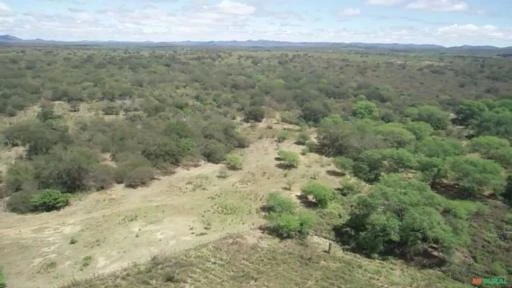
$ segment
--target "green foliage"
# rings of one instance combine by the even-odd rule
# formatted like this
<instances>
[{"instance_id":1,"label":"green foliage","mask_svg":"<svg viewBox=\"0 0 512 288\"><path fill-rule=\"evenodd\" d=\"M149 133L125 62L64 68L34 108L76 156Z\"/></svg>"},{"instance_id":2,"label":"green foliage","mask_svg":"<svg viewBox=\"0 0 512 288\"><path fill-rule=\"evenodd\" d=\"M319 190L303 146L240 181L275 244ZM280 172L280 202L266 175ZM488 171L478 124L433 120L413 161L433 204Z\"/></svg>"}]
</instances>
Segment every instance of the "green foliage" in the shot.
<instances>
[{"instance_id":1,"label":"green foliage","mask_svg":"<svg viewBox=\"0 0 512 288\"><path fill-rule=\"evenodd\" d=\"M482 136L471 139L470 145L473 152L477 152L485 157L489 157L494 154L498 150L510 147L510 143L505 139L500 138L493 136Z\"/></svg>"},{"instance_id":2,"label":"green foliage","mask_svg":"<svg viewBox=\"0 0 512 288\"><path fill-rule=\"evenodd\" d=\"M446 175L443 179L460 186L463 190L471 196L476 196L488 192L492 192L498 194L502 193L506 183L503 168L494 161L472 157L457 156L447 159L446 166Z\"/></svg>"},{"instance_id":3,"label":"green foliage","mask_svg":"<svg viewBox=\"0 0 512 288\"><path fill-rule=\"evenodd\" d=\"M263 107L256 106L252 106L245 110L245 121L250 122L250 121L261 122L265 117L265 111Z\"/></svg>"},{"instance_id":4,"label":"green foliage","mask_svg":"<svg viewBox=\"0 0 512 288\"><path fill-rule=\"evenodd\" d=\"M34 195L31 199L31 205L33 211L42 212L48 212L61 209L65 207L69 204L69 196L60 192L61 191L46 189L48 190L43 190Z\"/></svg>"},{"instance_id":5,"label":"green foliage","mask_svg":"<svg viewBox=\"0 0 512 288\"><path fill-rule=\"evenodd\" d=\"M354 164L352 159L341 156L339 156L334 159L334 164L336 168L342 171L349 172L353 171L352 170L353 164Z\"/></svg>"},{"instance_id":6,"label":"green foliage","mask_svg":"<svg viewBox=\"0 0 512 288\"><path fill-rule=\"evenodd\" d=\"M284 239L291 238L304 238L308 235L314 224L314 218L313 214L305 212L299 212L297 213L272 213L268 215L269 223L269 230L274 234L279 237Z\"/></svg>"},{"instance_id":7,"label":"green foliage","mask_svg":"<svg viewBox=\"0 0 512 288\"><path fill-rule=\"evenodd\" d=\"M281 150L278 152L278 156L281 162L280 165L287 169L296 168L297 168L299 164L299 155L296 153L292 151L287 151Z\"/></svg>"},{"instance_id":8,"label":"green foliage","mask_svg":"<svg viewBox=\"0 0 512 288\"><path fill-rule=\"evenodd\" d=\"M228 154L225 161L227 168L231 170L241 170L243 166L241 157L235 154Z\"/></svg>"},{"instance_id":9,"label":"green foliage","mask_svg":"<svg viewBox=\"0 0 512 288\"><path fill-rule=\"evenodd\" d=\"M503 148L493 151L491 151L488 157L490 159L494 160L500 164L504 167L508 169L512 169L512 147L506 147L508 148Z\"/></svg>"},{"instance_id":10,"label":"green foliage","mask_svg":"<svg viewBox=\"0 0 512 288\"><path fill-rule=\"evenodd\" d=\"M425 122L429 124L436 130L442 130L447 128L450 123L450 117L449 113L444 111L440 108L435 106L424 105L417 108L417 115L413 116L413 120Z\"/></svg>"},{"instance_id":11,"label":"green foliage","mask_svg":"<svg viewBox=\"0 0 512 288\"><path fill-rule=\"evenodd\" d=\"M466 152L464 147L460 141L456 139L450 138L433 137L429 137L420 142L416 146L416 153L418 153L428 157L442 158L446 158L452 156L462 155Z\"/></svg>"},{"instance_id":12,"label":"green foliage","mask_svg":"<svg viewBox=\"0 0 512 288\"><path fill-rule=\"evenodd\" d=\"M415 121L414 121L407 124L406 124L405 128L411 132L415 136L418 141L425 139L431 135L434 131L433 127L429 124L425 122Z\"/></svg>"},{"instance_id":13,"label":"green foliage","mask_svg":"<svg viewBox=\"0 0 512 288\"><path fill-rule=\"evenodd\" d=\"M368 101L359 101L354 105L352 113L353 116L362 119L377 119L379 116L379 109L378 109L376 104L372 102Z\"/></svg>"},{"instance_id":14,"label":"green foliage","mask_svg":"<svg viewBox=\"0 0 512 288\"><path fill-rule=\"evenodd\" d=\"M54 110L54 106L52 102L43 101L41 104L40 110L37 115L37 119L42 122L58 119L60 118L59 116L55 114Z\"/></svg>"},{"instance_id":15,"label":"green foliage","mask_svg":"<svg viewBox=\"0 0 512 288\"><path fill-rule=\"evenodd\" d=\"M502 196L509 204L512 204L512 175L509 175L507 178L507 183L506 185L503 193ZM512 216L509 218L512 220ZM512 221L511 222L510 224L512 225Z\"/></svg>"},{"instance_id":16,"label":"green foliage","mask_svg":"<svg viewBox=\"0 0 512 288\"><path fill-rule=\"evenodd\" d=\"M414 143L416 139L415 135L407 130L401 125L397 123L390 123L380 126L375 129L375 133L382 138L385 143L387 147L399 148L403 148L409 146Z\"/></svg>"},{"instance_id":17,"label":"green foliage","mask_svg":"<svg viewBox=\"0 0 512 288\"><path fill-rule=\"evenodd\" d=\"M351 212L350 217L344 227L349 229L353 233L353 237L344 230L340 231L341 240L351 242L359 249L369 254L400 254L421 256L429 246L434 245L438 246L442 252L449 252L455 245L465 243L467 232L464 228L468 216L471 212L467 206L458 204L458 202L448 200L433 192L427 184L414 180L407 179L395 174L385 176L374 186L369 194L357 198L355 209ZM461 211L461 213L452 213L452 211Z\"/></svg>"},{"instance_id":18,"label":"green foliage","mask_svg":"<svg viewBox=\"0 0 512 288\"><path fill-rule=\"evenodd\" d=\"M333 189L318 182L310 182L305 185L301 189L303 194L307 196L312 196L315 201L320 208L327 208L330 202L334 199L335 195Z\"/></svg>"},{"instance_id":19,"label":"green foliage","mask_svg":"<svg viewBox=\"0 0 512 288\"><path fill-rule=\"evenodd\" d=\"M376 150L369 150L362 153L357 159L353 167L354 175L368 182L374 182L379 180L380 176L384 173L398 173L417 168L418 163L415 155L404 149L380 149Z\"/></svg>"},{"instance_id":20,"label":"green foliage","mask_svg":"<svg viewBox=\"0 0 512 288\"><path fill-rule=\"evenodd\" d=\"M483 103L478 101L473 101L469 100L463 102L458 105L455 112L456 116L455 122L460 125L469 126L473 125L479 122L483 114L488 111L488 107Z\"/></svg>"},{"instance_id":21,"label":"green foliage","mask_svg":"<svg viewBox=\"0 0 512 288\"><path fill-rule=\"evenodd\" d=\"M268 195L267 202L267 208L270 213L276 213L280 214L284 213L291 214L295 213L297 209L297 206L295 202L289 198L279 193L273 192Z\"/></svg>"},{"instance_id":22,"label":"green foliage","mask_svg":"<svg viewBox=\"0 0 512 288\"><path fill-rule=\"evenodd\" d=\"M512 111L501 108L502 109L496 109L492 111L487 112L483 114L480 120L476 125L476 130L479 135L490 135L499 137L507 139L512 142Z\"/></svg>"}]
</instances>

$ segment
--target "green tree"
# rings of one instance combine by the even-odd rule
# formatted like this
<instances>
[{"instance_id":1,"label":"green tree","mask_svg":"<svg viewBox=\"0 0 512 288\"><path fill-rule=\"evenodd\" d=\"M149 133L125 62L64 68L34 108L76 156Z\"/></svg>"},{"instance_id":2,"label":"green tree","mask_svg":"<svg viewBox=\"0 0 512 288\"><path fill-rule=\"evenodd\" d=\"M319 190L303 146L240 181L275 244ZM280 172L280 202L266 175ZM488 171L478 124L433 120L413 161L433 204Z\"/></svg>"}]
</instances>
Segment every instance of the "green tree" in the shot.
<instances>
[{"instance_id":1,"label":"green tree","mask_svg":"<svg viewBox=\"0 0 512 288\"><path fill-rule=\"evenodd\" d=\"M354 175L368 182L374 182L378 180L383 173L395 173L404 172L412 169L416 169L417 165L417 161L415 155L404 149L379 149L375 150L369 150L362 153L355 162L353 167Z\"/></svg>"},{"instance_id":2,"label":"green tree","mask_svg":"<svg viewBox=\"0 0 512 288\"><path fill-rule=\"evenodd\" d=\"M375 133L381 137L388 147L399 148L403 148L408 146L414 143L416 139L415 135L404 128L403 125L396 123L389 123L384 125L380 126L375 129Z\"/></svg>"},{"instance_id":3,"label":"green tree","mask_svg":"<svg viewBox=\"0 0 512 288\"><path fill-rule=\"evenodd\" d=\"M474 101L468 100L460 103L455 111L456 117L455 122L460 125L470 126L479 122L482 115L488 111L487 106L483 103L479 101Z\"/></svg>"},{"instance_id":4,"label":"green tree","mask_svg":"<svg viewBox=\"0 0 512 288\"><path fill-rule=\"evenodd\" d=\"M450 138L433 137L429 137L418 143L417 143L415 151L418 153L428 157L443 158L465 154L466 150L460 141L456 139Z\"/></svg>"},{"instance_id":5,"label":"green tree","mask_svg":"<svg viewBox=\"0 0 512 288\"><path fill-rule=\"evenodd\" d=\"M307 237L315 222L313 214L305 212L301 212L297 213L272 213L268 215L269 223L269 230L273 233L279 237L284 239L289 238L303 238Z\"/></svg>"},{"instance_id":6,"label":"green tree","mask_svg":"<svg viewBox=\"0 0 512 288\"><path fill-rule=\"evenodd\" d=\"M431 125L425 122L418 121L414 121L407 124L406 124L405 128L411 132L415 136L418 141L425 139L431 135L434 131L434 130Z\"/></svg>"},{"instance_id":7,"label":"green tree","mask_svg":"<svg viewBox=\"0 0 512 288\"><path fill-rule=\"evenodd\" d=\"M353 164L354 164L352 159L341 156L339 156L334 159L334 164L336 168L342 171L349 172L353 171L352 170Z\"/></svg>"},{"instance_id":8,"label":"green tree","mask_svg":"<svg viewBox=\"0 0 512 288\"><path fill-rule=\"evenodd\" d=\"M354 105L353 109L352 114L355 117L362 119L378 119L379 115L379 110L376 104L372 102L368 101L359 101Z\"/></svg>"},{"instance_id":9,"label":"green tree","mask_svg":"<svg viewBox=\"0 0 512 288\"><path fill-rule=\"evenodd\" d=\"M500 138L493 136L482 136L471 139L470 145L473 152L477 152L485 157L489 157L498 150L510 147L510 143L505 139Z\"/></svg>"},{"instance_id":10,"label":"green tree","mask_svg":"<svg viewBox=\"0 0 512 288\"><path fill-rule=\"evenodd\" d=\"M458 185L473 197L486 192L493 192L500 195L502 193L506 183L504 175L503 176L504 171L502 167L494 161L472 157L458 156L447 159L446 166L447 172L445 178L445 180Z\"/></svg>"},{"instance_id":11,"label":"green tree","mask_svg":"<svg viewBox=\"0 0 512 288\"><path fill-rule=\"evenodd\" d=\"M355 207L350 214L350 218L343 227L349 229L354 234L347 234L341 230L341 240L345 241L354 242L359 249L369 254L389 254L422 255L430 245L437 245L442 252L448 252L459 243L467 242L467 224L467 218L471 211L465 211L466 207L458 206L455 201L448 200L432 191L428 184L412 179L408 179L396 174L390 174L383 177L371 190L369 194L357 198ZM455 209L464 210L460 213L454 213Z\"/></svg>"},{"instance_id":12,"label":"green tree","mask_svg":"<svg viewBox=\"0 0 512 288\"><path fill-rule=\"evenodd\" d=\"M426 105L418 107L418 114L413 119L417 121L422 121L428 123L436 130L442 130L447 128L450 122L450 117L449 113L444 111L440 107Z\"/></svg>"},{"instance_id":13,"label":"green tree","mask_svg":"<svg viewBox=\"0 0 512 288\"><path fill-rule=\"evenodd\" d=\"M497 109L483 114L480 120L476 125L476 132L480 135L490 135L499 137L507 139L512 142L512 112L505 109Z\"/></svg>"}]
</instances>

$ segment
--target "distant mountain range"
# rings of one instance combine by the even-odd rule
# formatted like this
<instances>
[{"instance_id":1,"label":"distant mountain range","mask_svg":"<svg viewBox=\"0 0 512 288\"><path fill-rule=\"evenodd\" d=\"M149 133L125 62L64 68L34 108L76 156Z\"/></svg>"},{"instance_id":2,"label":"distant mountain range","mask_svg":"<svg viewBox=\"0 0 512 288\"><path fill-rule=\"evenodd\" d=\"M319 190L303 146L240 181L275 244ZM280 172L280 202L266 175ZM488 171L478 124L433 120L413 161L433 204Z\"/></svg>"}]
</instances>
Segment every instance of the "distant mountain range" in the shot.
<instances>
[{"instance_id":1,"label":"distant mountain range","mask_svg":"<svg viewBox=\"0 0 512 288\"><path fill-rule=\"evenodd\" d=\"M374 43L343 43L321 42L293 42L262 40L234 41L190 41L168 42L153 42L149 41L141 42L119 41L59 41L38 39L26 40L10 35L0 35L0 45L23 46L97 46L120 47L196 47L213 48L218 47L271 49L286 48L308 48L357 50L381 52L426 52L456 54L487 55L496 55L512 57L512 46L503 48L492 46L472 46L468 45L453 47L445 47L440 45L422 44L402 44L394 43L390 44Z\"/></svg>"}]
</instances>

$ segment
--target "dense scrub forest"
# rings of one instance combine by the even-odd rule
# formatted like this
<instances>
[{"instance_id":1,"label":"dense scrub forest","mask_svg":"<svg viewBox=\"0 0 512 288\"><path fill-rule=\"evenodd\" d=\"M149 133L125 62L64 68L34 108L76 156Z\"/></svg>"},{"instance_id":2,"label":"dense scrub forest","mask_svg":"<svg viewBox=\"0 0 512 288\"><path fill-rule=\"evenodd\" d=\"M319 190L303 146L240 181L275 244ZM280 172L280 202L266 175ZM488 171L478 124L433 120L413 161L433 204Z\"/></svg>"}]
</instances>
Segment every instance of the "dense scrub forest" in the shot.
<instances>
[{"instance_id":1,"label":"dense scrub forest","mask_svg":"<svg viewBox=\"0 0 512 288\"><path fill-rule=\"evenodd\" d=\"M297 205L279 186L269 193L266 208L267 232L278 237L303 239L312 233L371 259L402 259L411 265L438 269L454 280L465 282L474 275L512 276L512 60L505 58L416 54L388 54L318 50L261 50L162 48L155 49L59 48L0 48L0 105L2 153L17 153L14 161L2 164L1 193L8 211L22 214L63 210L77 193L104 190L116 185L134 188L145 186L180 167L198 166L203 162L224 163L232 170L243 169L242 161L231 152L251 146L252 141L241 127L272 119L298 127L297 131L280 131L276 142L292 141L303 147L302 154L313 153L329 157L335 165L339 184L335 187L314 179L302 187L302 202ZM292 170L302 165L299 154L285 149L276 153L281 170Z\"/></svg>"}]
</instances>

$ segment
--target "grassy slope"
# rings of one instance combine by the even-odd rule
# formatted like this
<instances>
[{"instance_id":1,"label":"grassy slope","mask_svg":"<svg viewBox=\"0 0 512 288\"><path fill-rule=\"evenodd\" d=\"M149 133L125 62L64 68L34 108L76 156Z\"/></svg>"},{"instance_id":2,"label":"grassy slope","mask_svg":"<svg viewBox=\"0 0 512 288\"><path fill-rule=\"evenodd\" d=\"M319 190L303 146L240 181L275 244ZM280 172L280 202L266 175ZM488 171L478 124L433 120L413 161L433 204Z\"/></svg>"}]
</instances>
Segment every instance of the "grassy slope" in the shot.
<instances>
[{"instance_id":1,"label":"grassy slope","mask_svg":"<svg viewBox=\"0 0 512 288\"><path fill-rule=\"evenodd\" d=\"M433 270L420 270L410 267L399 261L381 261L368 259L348 252L336 251L331 255L324 252L325 245L310 240L306 243L291 241L280 241L263 235L256 236L231 236L173 257L156 257L146 264L133 266L114 274L103 276L69 284L66 288L129 287L292 287L467 287L462 284L449 279L441 273Z\"/></svg>"}]
</instances>

